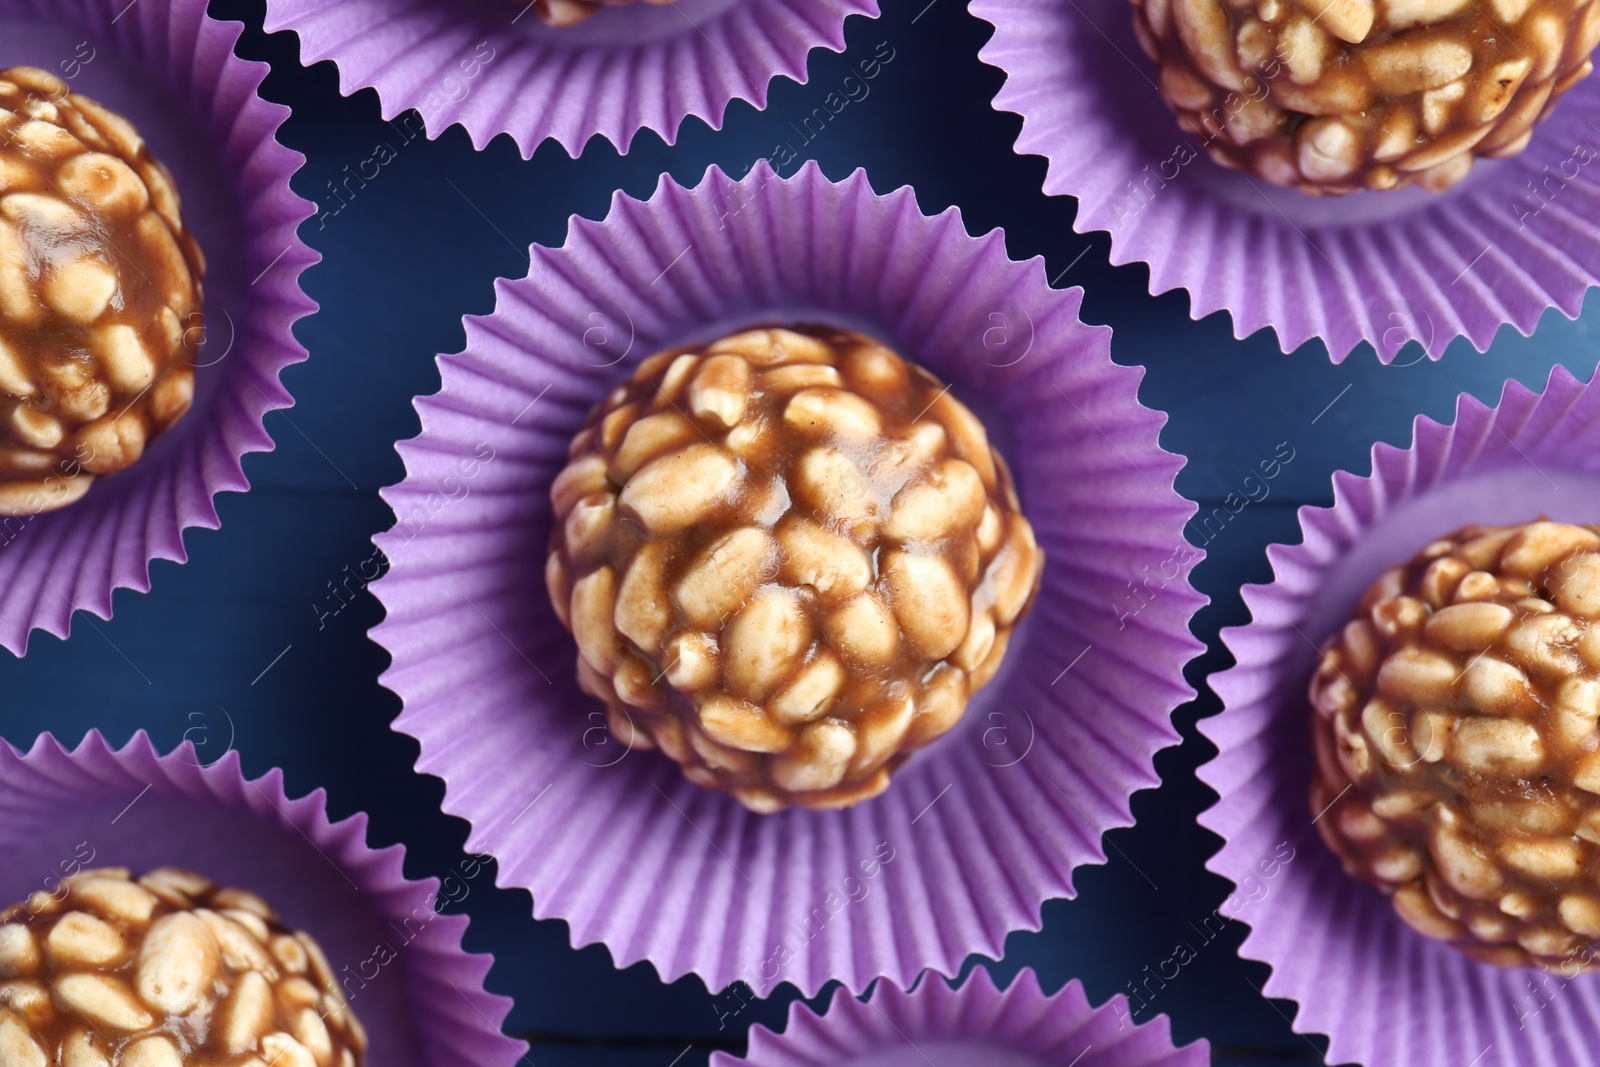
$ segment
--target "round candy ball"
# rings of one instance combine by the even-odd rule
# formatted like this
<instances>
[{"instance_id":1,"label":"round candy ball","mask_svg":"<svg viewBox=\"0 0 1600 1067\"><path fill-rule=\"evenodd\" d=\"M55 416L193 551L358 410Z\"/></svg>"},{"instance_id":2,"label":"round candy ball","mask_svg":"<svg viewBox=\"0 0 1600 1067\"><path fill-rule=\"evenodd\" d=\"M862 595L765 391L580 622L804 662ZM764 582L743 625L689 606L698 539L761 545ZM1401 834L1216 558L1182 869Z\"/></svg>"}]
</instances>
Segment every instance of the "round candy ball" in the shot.
<instances>
[{"instance_id":1,"label":"round candy ball","mask_svg":"<svg viewBox=\"0 0 1600 1067\"><path fill-rule=\"evenodd\" d=\"M552 490L555 518L546 582L557 613L577 638L581 687L607 705L612 734L636 748L659 748L699 785L728 791L755 811L847 806L882 792L894 767L957 723L970 696L998 670L1012 630L1039 586L1043 560L1003 459L990 446L983 424L942 383L869 337L830 328L757 329L653 356L592 412Z\"/></svg>"},{"instance_id":2,"label":"round candy ball","mask_svg":"<svg viewBox=\"0 0 1600 1067\"><path fill-rule=\"evenodd\" d=\"M1350 622L1327 643L1310 689L1317 766L1310 802L1318 828L1349 874L1390 894L1397 913L1421 933L1450 942L1476 959L1501 965L1558 967L1573 973L1600 968L1600 560L1600 528L1537 521L1527 525L1465 528L1428 546L1410 563L1389 569L1369 588Z\"/></svg>"},{"instance_id":3,"label":"round candy ball","mask_svg":"<svg viewBox=\"0 0 1600 1067\"><path fill-rule=\"evenodd\" d=\"M548 25L558 28L566 28L583 22L605 8L630 4L637 0L533 0L532 7L539 18ZM642 0L642 2L660 5L675 2L675 0ZM520 6L528 7L528 0L512 0Z\"/></svg>"},{"instance_id":4,"label":"round candy ball","mask_svg":"<svg viewBox=\"0 0 1600 1067\"><path fill-rule=\"evenodd\" d=\"M116 473L139 459L149 441L175 423L189 409L195 388L191 349L201 338L203 258L184 224L172 179L125 118L78 94L47 71L19 67L0 71L0 514L29 515L68 504L82 496L96 476Z\"/></svg>"},{"instance_id":5,"label":"round candy ball","mask_svg":"<svg viewBox=\"0 0 1600 1067\"><path fill-rule=\"evenodd\" d=\"M1217 162L1311 194L1390 189L1416 184L1437 192L1463 179L1478 156L1501 158L1519 153L1561 95L1592 70L1590 56L1600 38L1600 0L1207 0L1134 0L1136 30L1145 50L1158 65L1159 92Z\"/></svg>"},{"instance_id":6,"label":"round candy ball","mask_svg":"<svg viewBox=\"0 0 1600 1067\"><path fill-rule=\"evenodd\" d=\"M212 1067L356 1067L365 1062L366 1033L349 1006L322 950L309 935L285 929L270 906L250 892L219 887L199 875L173 868L157 869L134 881L124 868L84 870L0 913L0 1063L22 1067Z\"/></svg>"}]
</instances>

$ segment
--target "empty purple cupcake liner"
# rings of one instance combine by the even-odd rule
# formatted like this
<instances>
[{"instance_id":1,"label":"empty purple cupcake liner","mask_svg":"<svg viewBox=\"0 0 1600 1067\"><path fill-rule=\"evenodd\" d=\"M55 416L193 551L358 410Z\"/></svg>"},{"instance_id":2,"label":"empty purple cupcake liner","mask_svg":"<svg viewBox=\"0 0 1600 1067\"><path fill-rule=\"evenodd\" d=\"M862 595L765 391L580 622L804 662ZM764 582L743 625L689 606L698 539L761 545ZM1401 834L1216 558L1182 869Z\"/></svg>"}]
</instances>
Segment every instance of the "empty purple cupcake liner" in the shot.
<instances>
[{"instance_id":1,"label":"empty purple cupcake liner","mask_svg":"<svg viewBox=\"0 0 1600 1067\"><path fill-rule=\"evenodd\" d=\"M204 292L208 339L198 353L195 407L129 470L98 480L85 497L65 509L31 516L0 517L0 645L20 655L36 627L65 638L74 612L84 610L109 619L115 589L149 590L151 560L186 560L183 530L219 526L213 495L248 489L241 457L273 447L262 421L266 413L293 403L278 377L283 368L306 358L291 325L316 307L299 288L298 275L318 257L299 240L295 229L314 209L288 186L304 157L281 146L274 137L289 110L255 95L268 67L233 56L242 24L211 20L203 0L0 0L0 66L28 64L57 72L72 87L128 115L177 180L186 219L209 260Z\"/></svg>"},{"instance_id":2,"label":"empty purple cupcake liner","mask_svg":"<svg viewBox=\"0 0 1600 1067\"><path fill-rule=\"evenodd\" d=\"M683 120L696 116L718 130L730 102L741 99L763 109L771 79L783 76L804 84L808 51L815 47L843 51L845 18L853 13L877 17L878 0L679 0L667 5L639 3L606 9L576 27L555 30L540 23L528 0L268 0L266 30L295 30L305 64L331 59L338 68L341 93L376 88L385 120L416 108L430 138L459 122L480 150L498 134L509 133L526 159L547 138L554 138L574 157L598 133L625 153L636 133L648 127L673 144Z\"/></svg>"},{"instance_id":3,"label":"empty purple cupcake liner","mask_svg":"<svg viewBox=\"0 0 1600 1067\"><path fill-rule=\"evenodd\" d=\"M1210 1061L1209 1046L1203 1039L1180 1048L1173 1046L1167 1016L1158 1014L1142 1025L1133 1023L1126 999L1119 995L1097 1008L1090 1005L1080 981L1074 980L1052 997L1043 994L1034 971L1024 968L1006 989L997 988L987 970L978 966L958 988L928 974L910 993L881 982L864 1002L838 990L821 1016L799 1001L791 1003L786 1029L779 1034L759 1025L751 1027L748 1050L742 1058L719 1052L711 1057L711 1067L837 1067L842 1064L864 1067L1072 1067L1205 1067Z\"/></svg>"},{"instance_id":4,"label":"empty purple cupcake liner","mask_svg":"<svg viewBox=\"0 0 1600 1067\"><path fill-rule=\"evenodd\" d=\"M617 196L604 222L574 220L564 248L532 248L529 277L498 282L495 313L465 320L466 350L440 359L442 390L417 402L423 433L398 447L408 475L385 493L398 524L377 538L392 567L372 588L388 612L372 635L394 658L383 679L405 702L395 726L421 742L418 769L445 779L444 809L471 822L471 848L497 855L502 884L530 889L536 917L567 920L574 944L606 943L619 967L649 959L667 981L695 972L714 990L742 981L763 996L785 980L810 995L834 977L858 991L882 974L905 986L927 966L950 974L974 951L998 957L1008 931L1039 928L1042 901L1071 894L1074 867L1103 860L1101 833L1131 823L1130 794L1157 784L1152 755L1178 740L1169 713L1192 694L1181 669L1200 649L1187 624L1203 601L1186 579L1201 554L1182 539L1193 506L1172 489L1182 460L1158 447L1164 417L1138 404L1140 371L1109 360L1110 330L1078 321L1081 290L1050 290L1040 261L1009 261L1000 232L971 238L954 210L925 217L907 188L879 197L861 172L832 184L810 163L787 180L762 167L737 183L713 168L693 190L664 179L648 202ZM864 328L943 377L977 411L1008 460L1048 561L1039 602L1013 640L1005 668L971 705L961 727L910 761L884 796L844 811L753 815L729 797L693 786L659 753L622 751L604 730L604 713L575 686L575 647L550 608L542 579L550 512L548 489L589 409L651 352L761 322L799 320Z\"/></svg>"},{"instance_id":5,"label":"empty purple cupcake liner","mask_svg":"<svg viewBox=\"0 0 1600 1067\"><path fill-rule=\"evenodd\" d=\"M1549 307L1575 319L1588 288L1600 280L1600 171L1584 165L1600 148L1600 81L1590 78L1570 90L1521 155L1502 161L1480 160L1467 180L1441 196L1418 189L1314 198L1217 166L1177 124L1155 87L1154 69L1135 39L1129 0L972 0L970 11L996 27L979 57L1007 74L993 106L1023 116L1016 151L1046 157L1045 193L1077 197L1076 230L1110 232L1112 263L1147 262L1152 294L1185 287L1194 318L1229 311L1239 339L1270 326L1285 352L1320 337L1337 363L1365 340L1386 364L1412 340L1436 359L1458 335L1484 351L1503 323L1529 335Z\"/></svg>"},{"instance_id":6,"label":"empty purple cupcake liner","mask_svg":"<svg viewBox=\"0 0 1600 1067\"><path fill-rule=\"evenodd\" d=\"M371 1035L368 1062L385 1067L509 1067L521 1058L527 1047L499 1032L512 1002L482 988L493 958L465 952L460 945L469 920L438 910L487 887L487 861L469 856L445 881L408 879L403 875L404 848L368 848L364 813L330 823L322 790L291 800L278 769L254 780L244 777L236 751L203 766L189 742L163 757L142 732L118 750L94 732L70 752L47 733L27 753L0 743L0 907L39 892L57 893L61 879L84 869L122 865L137 874L165 865L188 868L224 884L251 890L272 903L290 927L307 931L321 943L355 1013Z\"/></svg>"},{"instance_id":7,"label":"empty purple cupcake liner","mask_svg":"<svg viewBox=\"0 0 1600 1067\"><path fill-rule=\"evenodd\" d=\"M1450 426L1418 417L1410 449L1376 445L1371 476L1334 475L1334 506L1301 508L1302 543L1269 548L1275 581L1242 590L1253 622L1222 632L1237 665L1211 679L1225 709L1199 726L1219 752L1198 774L1221 798L1199 821L1226 840L1208 867L1241 884L1285 842L1293 850L1246 921L1252 928L1239 951L1273 966L1266 994L1299 1002L1295 1029L1330 1036L1329 1063L1359 1062L1374 1067L1513 1067L1591 1062L1600 1040L1600 981L1477 964L1447 945L1411 931L1377 890L1348 878L1316 832L1308 800L1312 769L1307 687L1321 641L1343 624L1368 584L1390 564L1410 558L1430 540L1470 522L1524 522L1542 514L1569 522L1600 522L1600 384L1582 383L1558 366L1540 394L1510 381L1493 409L1464 394Z\"/></svg>"}]
</instances>

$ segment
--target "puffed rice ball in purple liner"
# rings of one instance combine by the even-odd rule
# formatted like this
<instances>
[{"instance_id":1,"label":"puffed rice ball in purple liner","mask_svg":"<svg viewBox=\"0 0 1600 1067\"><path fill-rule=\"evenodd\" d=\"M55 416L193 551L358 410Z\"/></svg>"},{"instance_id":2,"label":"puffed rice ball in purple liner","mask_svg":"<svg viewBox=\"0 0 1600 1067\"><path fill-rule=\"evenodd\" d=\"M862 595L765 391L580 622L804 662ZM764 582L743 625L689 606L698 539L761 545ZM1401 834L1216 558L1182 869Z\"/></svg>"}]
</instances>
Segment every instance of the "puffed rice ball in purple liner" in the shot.
<instances>
[{"instance_id":1,"label":"puffed rice ball in purple liner","mask_svg":"<svg viewBox=\"0 0 1600 1067\"><path fill-rule=\"evenodd\" d=\"M1423 934L1444 940L1476 959L1503 966L1538 966L1570 973L1600 969L1600 528L1539 521L1520 525L1464 528L1429 545L1411 562L1390 568L1371 585L1348 625L1327 642L1311 687L1317 772L1310 796L1317 827L1349 873L1390 895L1398 915Z\"/></svg>"},{"instance_id":2,"label":"puffed rice ball in purple liner","mask_svg":"<svg viewBox=\"0 0 1600 1067\"><path fill-rule=\"evenodd\" d=\"M501 3L511 3L525 9L530 9L545 24L555 28L566 28L580 24L606 8L642 3L661 5L672 3L676 0L496 0Z\"/></svg>"},{"instance_id":3,"label":"puffed rice ball in purple liner","mask_svg":"<svg viewBox=\"0 0 1600 1067\"><path fill-rule=\"evenodd\" d=\"M358 1067L365 1063L366 1031L354 1015L321 948L309 935L286 929L270 905L248 891L221 887L192 872L167 866L134 878L126 867L85 870L63 880L60 890L39 893L0 912L0 1064L18 1067Z\"/></svg>"},{"instance_id":4,"label":"puffed rice ball in purple liner","mask_svg":"<svg viewBox=\"0 0 1600 1067\"><path fill-rule=\"evenodd\" d=\"M632 747L661 749L697 784L730 792L753 811L848 806L883 792L895 767L957 724L971 695L995 676L1013 630L1039 587L1044 560L1005 466L978 419L935 378L869 337L828 327L760 328L653 356L594 410L551 489L556 517L546 575L551 602L579 644L579 683L607 705L612 733Z\"/></svg>"},{"instance_id":5,"label":"puffed rice ball in purple liner","mask_svg":"<svg viewBox=\"0 0 1600 1067\"><path fill-rule=\"evenodd\" d=\"M1158 68L1159 91L1177 115L1180 126L1196 135L1216 162L1312 194L1394 189L1414 184L1439 192L1464 178L1478 157L1502 158L1519 153L1563 94L1592 70L1591 54L1600 38L1600 0L1216 0L1134 0L1137 37Z\"/></svg>"},{"instance_id":6,"label":"puffed rice ball in purple liner","mask_svg":"<svg viewBox=\"0 0 1600 1067\"><path fill-rule=\"evenodd\" d=\"M191 344L200 336L204 258L184 223L173 179L126 118L69 89L61 79L41 69L14 67L0 71L0 514L33 514L65 506L80 498L98 476L112 475L138 461L150 441L187 413L195 394Z\"/></svg>"}]
</instances>

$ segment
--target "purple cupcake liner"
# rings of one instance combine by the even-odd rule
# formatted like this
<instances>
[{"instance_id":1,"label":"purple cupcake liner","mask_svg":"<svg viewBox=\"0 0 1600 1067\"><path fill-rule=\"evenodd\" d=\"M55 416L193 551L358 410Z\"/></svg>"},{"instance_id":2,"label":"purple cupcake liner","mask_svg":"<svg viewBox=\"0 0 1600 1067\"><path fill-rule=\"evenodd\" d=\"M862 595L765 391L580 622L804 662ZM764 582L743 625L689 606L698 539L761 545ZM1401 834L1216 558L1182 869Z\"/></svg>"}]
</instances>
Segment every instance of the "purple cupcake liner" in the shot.
<instances>
[{"instance_id":1,"label":"purple cupcake liner","mask_svg":"<svg viewBox=\"0 0 1600 1067\"><path fill-rule=\"evenodd\" d=\"M185 561L184 529L219 527L213 495L248 488L241 457L274 447L262 424L266 412L293 404L278 374L307 355L292 334L292 323L316 309L299 288L298 275L318 258L295 234L314 207L290 191L289 181L304 159L274 139L289 110L256 95L268 65L237 59L232 51L243 25L210 19L201 0L0 0L0 66L28 64L59 73L71 87L127 115L175 176L187 221L209 261L204 283L207 341L197 356L195 406L128 471L98 479L83 499L59 511L0 519L0 645L22 655L33 628L67 637L73 612L84 610L109 619L115 589L149 590L149 564L156 559Z\"/></svg>"},{"instance_id":2,"label":"purple cupcake liner","mask_svg":"<svg viewBox=\"0 0 1600 1067\"><path fill-rule=\"evenodd\" d=\"M1600 171L1583 165L1600 147L1600 80L1583 80L1567 94L1522 154L1507 160L1480 160L1463 183L1439 196L1419 189L1313 198L1216 165L1177 123L1156 90L1154 68L1136 42L1128 0L971 0L970 11L996 27L979 57L1008 75L993 106L1023 116L1016 151L1046 157L1045 193L1077 197L1076 230L1110 232L1112 263L1147 262L1152 294L1185 287L1195 319L1226 309L1239 339L1270 326L1285 352L1320 337L1337 363L1365 340L1386 364L1411 340L1436 359L1458 335L1485 351L1502 323L1529 335L1548 307L1575 319L1587 289L1600 280Z\"/></svg>"},{"instance_id":3,"label":"purple cupcake liner","mask_svg":"<svg viewBox=\"0 0 1600 1067\"><path fill-rule=\"evenodd\" d=\"M864 1002L837 990L825 1015L818 1015L800 1001L791 1003L786 1029L780 1034L759 1025L751 1027L748 1050L743 1058L719 1052L711 1057L711 1067L925 1067L930 1063L945 1067L1183 1067L1205 1067L1211 1060L1204 1039L1179 1048L1172 1045L1168 1017L1159 1014L1142 1024L1133 1023L1126 999L1119 995L1097 1008L1090 1006L1081 983L1075 979L1054 996L1044 996L1033 970L1023 969L1007 989L998 990L987 970L978 966L958 989L930 974L910 993L881 982Z\"/></svg>"},{"instance_id":4,"label":"purple cupcake liner","mask_svg":"<svg viewBox=\"0 0 1600 1067\"><path fill-rule=\"evenodd\" d=\"M857 991L882 974L905 986L927 966L951 973L974 951L998 957L1008 931L1039 928L1042 901L1071 894L1074 867L1104 860L1101 833L1131 823L1130 794L1157 784L1152 755L1178 740L1169 713L1192 694L1181 669L1200 649L1187 624L1203 601L1186 579L1201 554L1182 539L1193 506L1172 489L1182 461L1157 445L1164 417L1138 404L1139 370L1110 362L1110 330L1078 321L1081 290L1050 290L1040 261L1009 261L999 231L971 238L955 210L925 217L908 188L876 196L862 171L835 185L809 164L787 180L762 167L738 183L714 169L690 191L665 178L648 202L617 196L605 221L574 220L562 249L533 248L528 278L498 282L495 313L465 320L466 350L440 359L442 390L417 402L423 433L399 446L408 476L384 493L398 524L376 539L392 566L372 587L388 614L372 635L394 658L382 680L405 701L395 727L420 740L419 770L445 779L444 809L472 823L471 847L497 855L502 884L530 889L536 916L566 919L575 944L606 943L620 967L648 959L668 981L695 972L715 991L740 980L763 995L787 980L810 996L832 978ZM884 796L844 811L753 815L730 797L690 785L664 756L620 749L604 730L605 714L576 687L574 644L551 610L542 577L551 516L547 491L589 409L652 352L765 321L822 321L868 331L942 377L984 420L1005 455L1048 561L1037 606L1013 639L1005 668L970 706L961 726L910 761Z\"/></svg>"},{"instance_id":5,"label":"purple cupcake liner","mask_svg":"<svg viewBox=\"0 0 1600 1067\"><path fill-rule=\"evenodd\" d=\"M61 879L83 869L123 865L136 874L167 865L189 868L222 884L251 890L270 902L290 927L307 931L322 945L354 1011L371 1035L368 1062L385 1067L510 1067L527 1048L499 1031L512 1003L482 988L493 958L463 951L466 916L439 914L439 906L463 900L488 873L484 860L470 857L445 882L405 878L403 847L368 848L364 813L330 823L322 790L297 799L288 798L279 769L253 780L244 777L236 751L203 766L189 742L163 757L142 731L119 750L94 731L72 752L44 734L28 753L0 743L0 906L57 890Z\"/></svg>"},{"instance_id":6,"label":"purple cupcake liner","mask_svg":"<svg viewBox=\"0 0 1600 1067\"><path fill-rule=\"evenodd\" d=\"M1225 710L1199 727L1220 751L1198 774L1221 798L1199 821L1226 840L1208 868L1238 883L1256 877L1258 864L1289 855L1246 920L1252 928L1239 951L1273 966L1265 994L1299 1002L1295 1029L1330 1036L1329 1063L1359 1062L1372 1067L1494 1067L1589 1063L1600 1044L1600 981L1483 965L1407 927L1380 892L1346 876L1313 827L1308 795L1313 771L1307 690L1320 642L1344 623L1366 587L1389 565L1409 558L1435 537L1474 521L1516 522L1540 516L1582 524L1600 521L1600 384L1583 383L1558 366L1541 394L1510 381L1493 409L1463 394L1451 426L1418 417L1412 447L1374 446L1372 475L1334 474L1334 506L1301 508L1302 544L1269 547L1275 582L1242 590L1253 622L1222 632L1237 665L1211 679Z\"/></svg>"},{"instance_id":7,"label":"purple cupcake liner","mask_svg":"<svg viewBox=\"0 0 1600 1067\"><path fill-rule=\"evenodd\" d=\"M499 133L509 134L527 159L546 138L554 138L575 158L596 133L625 153L636 133L648 127L673 144L684 119L696 116L719 130L729 103L740 99L764 109L770 80L782 76L803 84L810 49L844 50L844 20L851 14L878 17L878 0L680 0L664 5L637 3L605 9L577 27L553 30L529 10L533 0L267 0L266 30L293 30L300 36L302 62L334 61L343 95L374 87L386 121L414 107L430 138L459 122L480 150Z\"/></svg>"}]
</instances>

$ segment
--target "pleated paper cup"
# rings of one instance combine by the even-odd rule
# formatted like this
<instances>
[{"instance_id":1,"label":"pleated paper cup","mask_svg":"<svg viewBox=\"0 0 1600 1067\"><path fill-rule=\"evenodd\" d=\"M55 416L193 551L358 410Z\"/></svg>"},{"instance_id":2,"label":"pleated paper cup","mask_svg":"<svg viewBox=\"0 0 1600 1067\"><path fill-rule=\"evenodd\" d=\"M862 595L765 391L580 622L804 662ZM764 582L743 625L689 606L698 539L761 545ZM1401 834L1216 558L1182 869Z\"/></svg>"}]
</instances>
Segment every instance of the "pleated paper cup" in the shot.
<instances>
[{"instance_id":1,"label":"pleated paper cup","mask_svg":"<svg viewBox=\"0 0 1600 1067\"><path fill-rule=\"evenodd\" d=\"M1039 928L1042 901L1071 894L1074 867L1103 860L1101 833L1131 823L1129 795L1157 783L1152 755L1177 740L1169 713L1192 694L1181 667L1201 649L1186 627L1202 600L1186 579L1199 554L1182 539L1193 506L1172 489L1181 460L1158 447L1164 417L1138 404L1139 370L1110 362L1110 330L1079 322L1080 290L1050 290L1040 261L1009 261L999 231L973 239L954 210L925 217L908 188L876 196L862 172L834 185L809 164L788 180L763 167L737 183L713 168L693 190L664 179L648 202L617 197L603 222L575 220L561 249L532 248L529 277L498 283L495 313L466 320L466 350L440 359L442 391L417 402L423 433L399 447L408 475L385 493L398 524L377 538L392 567L372 588L388 612L372 635L394 658L382 680L405 701L395 727L420 740L419 769L445 779L445 809L472 822L471 846L499 857L502 882L532 891L535 915L567 920L575 944L606 943L620 967L649 959L667 980L695 972L715 991L739 981L763 994L786 980L810 995L834 977L856 991L881 974L906 986L926 966L952 974L970 952L998 956L1008 931ZM550 529L549 488L589 410L651 353L764 322L829 323L867 331L941 377L976 411L1007 460L1047 561L1042 590L998 677L975 698L960 727L902 767L885 795L843 811L753 814L730 797L691 785L665 756L619 749L575 679L576 648L550 607L542 576Z\"/></svg>"},{"instance_id":2,"label":"pleated paper cup","mask_svg":"<svg viewBox=\"0 0 1600 1067\"><path fill-rule=\"evenodd\" d=\"M469 921L463 916L439 914L440 907L487 888L488 875L482 861L470 858L445 881L408 879L403 875L404 848L369 849L365 814L330 823L322 790L291 800L276 769L255 780L244 777L235 751L203 767L191 743L161 756L143 732L117 750L95 732L70 752L47 733L27 753L0 743L0 908L37 894L58 895L62 879L86 868L127 867L136 875L165 865L190 869L224 885L250 890L273 904L288 927L309 932L323 948L352 1009L370 1034L369 1064L390 1067L511 1067L527 1048L499 1032L511 1002L482 988L492 957L465 953L460 944Z\"/></svg>"},{"instance_id":3,"label":"pleated paper cup","mask_svg":"<svg viewBox=\"0 0 1600 1067\"><path fill-rule=\"evenodd\" d=\"M1126 999L1119 995L1098 1008L1090 1006L1080 982L1074 980L1053 997L1042 994L1035 972L1024 968L1004 991L997 988L986 969L978 967L958 989L930 974L910 993L880 982L865 1002L837 990L823 1016L798 1001L791 1003L786 1029L779 1034L759 1025L751 1028L748 1051L743 1058L717 1051L711 1058L712 1067L908 1067L1160 1067L1206 1067L1210 1062L1209 1045L1202 1040L1180 1048L1173 1046L1167 1016L1157 1014L1144 1024L1133 1023Z\"/></svg>"},{"instance_id":4,"label":"pleated paper cup","mask_svg":"<svg viewBox=\"0 0 1600 1067\"><path fill-rule=\"evenodd\" d=\"M430 138L459 122L480 150L499 133L509 134L527 159L546 138L555 138L574 158L597 133L625 153L636 133L648 127L673 144L684 120L694 116L720 130L728 104L737 99L765 108L770 80L782 76L804 84L810 49L844 50L844 21L851 13L877 17L879 0L676 0L668 4L635 3L607 8L575 27L557 29L544 25L530 9L530 0L267 0L266 30L293 30L300 38L303 63L331 60L338 68L341 93L376 88L386 121L415 108Z\"/></svg>"},{"instance_id":5,"label":"pleated paper cup","mask_svg":"<svg viewBox=\"0 0 1600 1067\"><path fill-rule=\"evenodd\" d=\"M1549 307L1576 318L1586 290L1600 279L1600 168L1584 165L1600 151L1600 79L1580 81L1536 130L1527 151L1509 160L1479 160L1466 180L1442 195L1416 189L1314 198L1214 164L1191 135L1181 130L1156 89L1154 68L1135 39L1129 0L972 0L970 11L996 27L979 56L1008 76L993 105L1024 118L1015 150L1047 158L1045 193L1077 197L1076 230L1110 232L1112 263L1148 263L1151 293L1187 288L1194 318L1227 310L1239 339L1269 326L1286 352L1320 338L1336 363L1366 341L1386 364L1410 341L1436 359L1457 336L1484 351L1504 323L1528 335Z\"/></svg>"},{"instance_id":6,"label":"pleated paper cup","mask_svg":"<svg viewBox=\"0 0 1600 1067\"><path fill-rule=\"evenodd\" d=\"M1412 931L1378 890L1349 878L1318 836L1308 800L1313 763L1307 690L1321 641L1341 627L1368 585L1389 565L1410 559L1428 542L1471 522L1505 523L1548 517L1574 523L1600 523L1600 387L1557 367L1541 394L1510 381L1493 409L1464 394L1450 426L1419 417L1410 449L1377 445L1371 475L1335 474L1333 507L1301 509L1302 543L1269 548L1275 581L1242 590L1253 621L1222 634L1237 663L1211 681L1225 709L1199 726L1220 752L1198 773L1222 798L1199 820L1226 840L1208 866L1248 890L1252 905L1238 916L1252 927L1240 953L1273 966L1265 994L1298 1002L1295 1029L1330 1036L1329 1063L1357 1062L1372 1067L1514 1067L1592 1062L1600 1040L1600 983L1591 976L1568 981L1536 970L1502 969L1474 962L1448 945Z\"/></svg>"},{"instance_id":7,"label":"pleated paper cup","mask_svg":"<svg viewBox=\"0 0 1600 1067\"><path fill-rule=\"evenodd\" d=\"M278 374L306 355L292 334L291 324L316 308L299 287L298 276L318 258L296 236L296 228L314 209L288 186L304 158L274 139L289 111L256 95L268 66L238 59L232 52L243 26L209 19L204 0L0 0L0 66L30 65L56 72L71 87L128 116L177 181L186 221L209 261L204 284L207 337L196 353L196 393L192 409L127 471L97 479L84 498L59 511L0 518L0 645L20 655L35 627L65 638L78 609L109 619L115 589L149 590L149 564L155 559L185 560L184 529L218 527L214 494L248 489L241 457L273 447L262 417L293 403Z\"/></svg>"}]
</instances>

